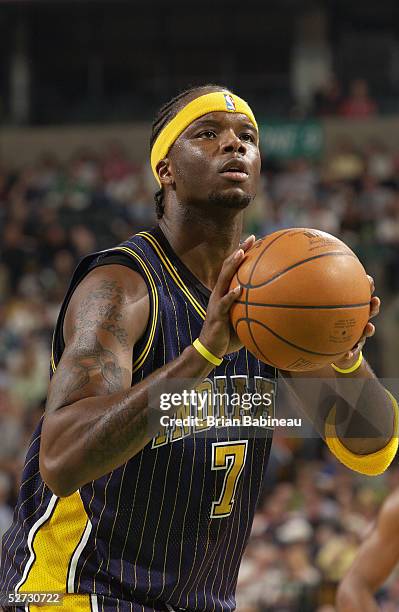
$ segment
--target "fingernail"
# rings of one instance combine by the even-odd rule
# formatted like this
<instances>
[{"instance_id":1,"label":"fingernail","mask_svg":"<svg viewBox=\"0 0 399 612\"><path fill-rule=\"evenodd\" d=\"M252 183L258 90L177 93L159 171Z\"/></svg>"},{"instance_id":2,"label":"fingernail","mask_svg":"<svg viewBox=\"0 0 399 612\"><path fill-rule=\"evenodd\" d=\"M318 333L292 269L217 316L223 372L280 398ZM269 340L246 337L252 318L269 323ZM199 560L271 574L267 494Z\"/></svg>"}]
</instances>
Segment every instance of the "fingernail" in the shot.
<instances>
[{"instance_id":1,"label":"fingernail","mask_svg":"<svg viewBox=\"0 0 399 612\"><path fill-rule=\"evenodd\" d=\"M235 294L239 294L241 291L241 287L239 284L238 286L234 288L234 292Z\"/></svg>"}]
</instances>

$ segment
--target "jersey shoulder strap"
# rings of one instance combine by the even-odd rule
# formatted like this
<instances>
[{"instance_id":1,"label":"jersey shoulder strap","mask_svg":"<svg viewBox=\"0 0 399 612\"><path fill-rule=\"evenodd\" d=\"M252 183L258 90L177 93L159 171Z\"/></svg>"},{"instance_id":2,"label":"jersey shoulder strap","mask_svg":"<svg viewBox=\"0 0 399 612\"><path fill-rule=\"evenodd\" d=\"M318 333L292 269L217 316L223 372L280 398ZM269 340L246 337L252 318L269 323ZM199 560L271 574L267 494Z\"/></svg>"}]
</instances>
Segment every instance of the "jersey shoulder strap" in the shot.
<instances>
[{"instance_id":1,"label":"jersey shoulder strap","mask_svg":"<svg viewBox=\"0 0 399 612\"><path fill-rule=\"evenodd\" d=\"M60 309L53 335L51 356L50 375L54 373L65 347L65 343L63 335L63 324L68 305L76 288L85 277L94 269L104 265L117 264L129 267L141 275L147 286L150 303L150 311L149 320L144 334L135 346L133 353L133 372L137 371L143 364L153 344L156 335L159 318L159 303L156 274L147 253L148 245L141 236L132 236L128 241L112 248L90 254L82 259L75 270Z\"/></svg>"}]
</instances>

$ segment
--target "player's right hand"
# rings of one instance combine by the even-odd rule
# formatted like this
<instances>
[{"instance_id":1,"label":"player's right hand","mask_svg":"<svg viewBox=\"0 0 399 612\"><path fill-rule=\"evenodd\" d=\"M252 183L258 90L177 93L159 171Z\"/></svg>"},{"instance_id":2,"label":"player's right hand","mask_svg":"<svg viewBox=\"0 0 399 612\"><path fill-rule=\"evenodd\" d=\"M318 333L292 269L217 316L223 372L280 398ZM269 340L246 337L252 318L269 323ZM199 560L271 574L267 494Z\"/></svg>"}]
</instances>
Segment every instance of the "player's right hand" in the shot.
<instances>
[{"instance_id":1,"label":"player's right hand","mask_svg":"<svg viewBox=\"0 0 399 612\"><path fill-rule=\"evenodd\" d=\"M231 307L234 302L241 294L242 288L239 286L232 290L229 290L231 281L235 273L242 261L245 253L255 243L255 236L251 235L241 244L239 248L232 253L224 262L214 289L211 294L209 301L205 320L199 338L202 344L212 353L216 356L220 358L227 354L238 350L243 346L236 334L230 322L229 312Z\"/></svg>"}]
</instances>

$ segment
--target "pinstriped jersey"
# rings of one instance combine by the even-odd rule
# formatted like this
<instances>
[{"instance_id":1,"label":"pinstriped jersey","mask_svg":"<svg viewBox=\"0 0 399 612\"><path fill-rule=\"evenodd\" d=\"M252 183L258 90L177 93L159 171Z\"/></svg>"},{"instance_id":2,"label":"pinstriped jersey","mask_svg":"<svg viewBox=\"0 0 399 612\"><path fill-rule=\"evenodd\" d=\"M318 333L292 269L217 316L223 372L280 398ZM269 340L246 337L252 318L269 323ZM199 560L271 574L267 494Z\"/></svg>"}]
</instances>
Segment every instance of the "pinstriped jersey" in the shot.
<instances>
[{"instance_id":1,"label":"pinstriped jersey","mask_svg":"<svg viewBox=\"0 0 399 612\"><path fill-rule=\"evenodd\" d=\"M176 609L227 612L235 609L235 590L239 566L250 531L258 497L263 483L271 444L272 429L228 425L243 412L240 402L231 405L228 399L234 396L241 398L245 392L268 392L273 399L276 371L242 349L227 356L197 388L198 393L218 400L205 402L203 410L225 420L221 426L209 425L205 418L192 424L182 419L181 424L165 425L146 447L119 468L84 486L67 498L57 498L43 482L38 468L42 420L34 432L26 459L18 503L15 511L13 524L3 539L0 591L54 591L66 593L95 594L116 599L120 610L165 610ZM176 255L159 228L132 237L118 247L87 256L76 269L61 309L54 335L51 365L54 372L63 352L62 322L69 300L76 286L93 267L114 263L128 266L140 273L147 285L150 301L150 316L145 333L133 350L133 385L178 356L200 334L210 293L192 274ZM188 415L187 406L180 406L177 414ZM268 409L269 417L274 408L274 398Z\"/></svg>"}]
</instances>

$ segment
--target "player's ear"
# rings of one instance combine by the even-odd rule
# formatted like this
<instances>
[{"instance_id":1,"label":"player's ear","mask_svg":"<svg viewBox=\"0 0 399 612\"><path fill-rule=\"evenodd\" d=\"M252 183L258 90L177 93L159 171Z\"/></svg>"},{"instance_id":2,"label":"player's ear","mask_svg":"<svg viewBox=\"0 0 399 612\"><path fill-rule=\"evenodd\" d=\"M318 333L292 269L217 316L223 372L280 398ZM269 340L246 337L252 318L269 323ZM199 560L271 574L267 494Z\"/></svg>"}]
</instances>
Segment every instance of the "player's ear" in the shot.
<instances>
[{"instance_id":1,"label":"player's ear","mask_svg":"<svg viewBox=\"0 0 399 612\"><path fill-rule=\"evenodd\" d=\"M162 185L172 185L174 181L173 173L172 171L171 162L169 158L165 158L158 163L156 168L160 181Z\"/></svg>"}]
</instances>

